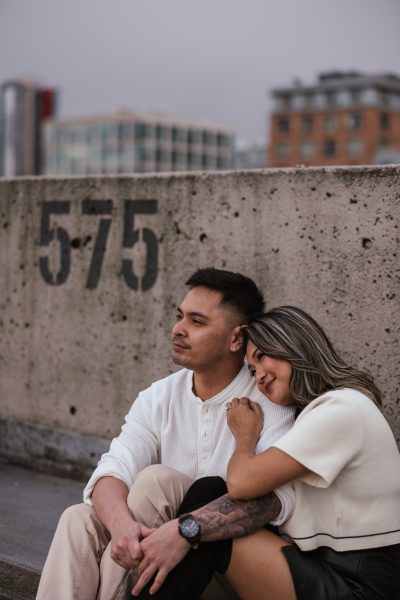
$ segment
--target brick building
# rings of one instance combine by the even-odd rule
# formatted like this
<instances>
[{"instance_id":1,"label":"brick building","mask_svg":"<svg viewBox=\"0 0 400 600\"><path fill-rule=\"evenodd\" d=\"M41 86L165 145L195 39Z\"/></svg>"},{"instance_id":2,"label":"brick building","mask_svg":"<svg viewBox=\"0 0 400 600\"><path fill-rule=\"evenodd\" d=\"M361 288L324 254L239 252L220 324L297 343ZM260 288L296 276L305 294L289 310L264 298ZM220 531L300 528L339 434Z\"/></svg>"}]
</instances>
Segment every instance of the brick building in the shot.
<instances>
[{"instance_id":1,"label":"brick building","mask_svg":"<svg viewBox=\"0 0 400 600\"><path fill-rule=\"evenodd\" d=\"M400 77L392 74L366 75L356 72L332 72L319 75L318 84L307 86L297 82L291 87L272 90L274 107L271 119L269 153L269 167L282 167L300 165L348 165L375 164L383 153L393 156L400 152Z\"/></svg>"}]
</instances>

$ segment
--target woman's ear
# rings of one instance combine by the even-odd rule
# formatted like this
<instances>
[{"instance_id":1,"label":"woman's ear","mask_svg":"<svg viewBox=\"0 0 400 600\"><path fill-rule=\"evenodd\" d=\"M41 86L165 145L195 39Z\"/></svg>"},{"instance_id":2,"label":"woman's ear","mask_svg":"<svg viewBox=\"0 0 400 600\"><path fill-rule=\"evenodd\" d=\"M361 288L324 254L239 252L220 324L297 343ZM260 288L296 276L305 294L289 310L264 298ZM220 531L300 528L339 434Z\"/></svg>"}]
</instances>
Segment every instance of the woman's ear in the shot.
<instances>
[{"instance_id":1,"label":"woman's ear","mask_svg":"<svg viewBox=\"0 0 400 600\"><path fill-rule=\"evenodd\" d=\"M244 336L242 331L242 327L243 326L239 325L238 326L234 328L231 342L230 347L230 351L233 352L237 352L244 348L245 340L244 341Z\"/></svg>"}]
</instances>

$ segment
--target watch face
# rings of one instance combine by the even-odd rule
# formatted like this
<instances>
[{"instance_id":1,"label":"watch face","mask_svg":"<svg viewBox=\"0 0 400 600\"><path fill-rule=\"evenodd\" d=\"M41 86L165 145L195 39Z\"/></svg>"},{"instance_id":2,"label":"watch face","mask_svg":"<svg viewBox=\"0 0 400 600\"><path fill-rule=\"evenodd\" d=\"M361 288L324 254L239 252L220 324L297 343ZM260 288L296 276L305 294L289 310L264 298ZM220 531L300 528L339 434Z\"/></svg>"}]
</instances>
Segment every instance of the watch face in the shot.
<instances>
[{"instance_id":1,"label":"watch face","mask_svg":"<svg viewBox=\"0 0 400 600\"><path fill-rule=\"evenodd\" d=\"M182 535L189 540L195 538L199 534L200 528L199 524L195 518L188 516L183 519L180 523L180 530Z\"/></svg>"}]
</instances>

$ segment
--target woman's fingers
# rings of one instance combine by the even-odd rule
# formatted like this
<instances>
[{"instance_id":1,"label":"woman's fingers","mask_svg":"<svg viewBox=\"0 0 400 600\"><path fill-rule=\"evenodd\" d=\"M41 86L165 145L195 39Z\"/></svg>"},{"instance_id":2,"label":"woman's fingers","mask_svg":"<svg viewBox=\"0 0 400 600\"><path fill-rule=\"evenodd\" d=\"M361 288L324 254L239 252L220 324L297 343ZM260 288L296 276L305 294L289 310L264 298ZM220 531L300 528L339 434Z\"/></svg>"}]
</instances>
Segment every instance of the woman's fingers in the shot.
<instances>
[{"instance_id":1,"label":"woman's fingers","mask_svg":"<svg viewBox=\"0 0 400 600\"><path fill-rule=\"evenodd\" d=\"M263 415L263 412L261 408L260 404L254 401L249 401L249 405L252 410L258 415Z\"/></svg>"}]
</instances>

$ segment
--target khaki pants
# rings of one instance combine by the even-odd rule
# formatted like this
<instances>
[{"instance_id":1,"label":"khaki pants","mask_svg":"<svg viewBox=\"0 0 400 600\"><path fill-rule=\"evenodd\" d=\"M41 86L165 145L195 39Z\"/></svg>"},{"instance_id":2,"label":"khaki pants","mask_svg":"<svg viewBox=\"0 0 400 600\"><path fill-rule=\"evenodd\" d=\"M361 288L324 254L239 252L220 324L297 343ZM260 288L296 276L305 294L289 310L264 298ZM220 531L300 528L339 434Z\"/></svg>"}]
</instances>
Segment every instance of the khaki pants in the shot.
<instances>
[{"instance_id":1,"label":"khaki pants","mask_svg":"<svg viewBox=\"0 0 400 600\"><path fill-rule=\"evenodd\" d=\"M98 518L93 508L84 503L67 508L60 518L41 577L36 600L125 600L131 597L130 591L135 574L119 566L110 556L110 536ZM154 465L142 471L137 477L129 493L127 503L134 519L150 527L156 527L173 518L185 494L192 482L190 478L168 467L158 465ZM222 576L212 581L203 596L204 600L232 600L237 598Z\"/></svg>"}]
</instances>

